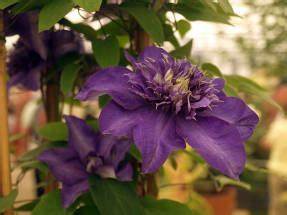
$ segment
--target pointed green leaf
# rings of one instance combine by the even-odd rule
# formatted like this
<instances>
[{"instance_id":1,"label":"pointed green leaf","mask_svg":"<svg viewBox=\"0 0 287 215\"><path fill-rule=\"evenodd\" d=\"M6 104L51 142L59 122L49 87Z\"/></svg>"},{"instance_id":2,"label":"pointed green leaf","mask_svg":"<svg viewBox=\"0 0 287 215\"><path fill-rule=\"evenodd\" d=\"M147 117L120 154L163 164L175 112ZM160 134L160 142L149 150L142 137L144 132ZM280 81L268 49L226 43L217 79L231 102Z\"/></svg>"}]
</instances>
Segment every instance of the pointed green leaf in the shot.
<instances>
[{"instance_id":1,"label":"pointed green leaf","mask_svg":"<svg viewBox=\"0 0 287 215\"><path fill-rule=\"evenodd\" d=\"M187 21L183 19L181 21L180 19L177 23L177 27L179 34L180 32L181 37L185 36L186 33L191 29L191 25L190 22Z\"/></svg>"},{"instance_id":2,"label":"pointed green leaf","mask_svg":"<svg viewBox=\"0 0 287 215\"><path fill-rule=\"evenodd\" d=\"M52 0L41 9L39 16L39 31L42 31L50 29L52 27L59 21L68 13L72 10L73 6L73 4L72 0Z\"/></svg>"},{"instance_id":3,"label":"pointed green leaf","mask_svg":"<svg viewBox=\"0 0 287 215\"><path fill-rule=\"evenodd\" d=\"M194 40L191 40L183 46L180 47L176 49L169 53L174 57L177 58L190 58L191 54L192 47L193 41Z\"/></svg>"},{"instance_id":4,"label":"pointed green leaf","mask_svg":"<svg viewBox=\"0 0 287 215\"><path fill-rule=\"evenodd\" d=\"M149 9L143 5L139 4L127 4L121 8L126 11L134 17L139 24L151 37L154 41L160 44L164 41L164 32L162 24L156 13L151 9Z\"/></svg>"},{"instance_id":5,"label":"pointed green leaf","mask_svg":"<svg viewBox=\"0 0 287 215\"><path fill-rule=\"evenodd\" d=\"M89 178L90 184L90 189L92 196L93 200L101 214L116 215L144 215L142 205L141 207L140 201L136 193L132 188L130 183L122 182L117 181L112 179L102 179L96 176Z\"/></svg>"},{"instance_id":6,"label":"pointed green leaf","mask_svg":"<svg viewBox=\"0 0 287 215\"><path fill-rule=\"evenodd\" d=\"M12 190L14 191L11 191L9 195L4 197L0 197L0 213L2 213L9 209L11 209L13 207L14 201L15 201L18 194L18 191L16 190Z\"/></svg>"},{"instance_id":7,"label":"pointed green leaf","mask_svg":"<svg viewBox=\"0 0 287 215\"><path fill-rule=\"evenodd\" d=\"M0 9L4 9L7 8L7 7L12 5L18 2L20 0L1 0L0 3Z\"/></svg>"},{"instance_id":8,"label":"pointed green leaf","mask_svg":"<svg viewBox=\"0 0 287 215\"><path fill-rule=\"evenodd\" d=\"M32 212L32 215L52 215L50 214L57 215L68 215L69 213L63 208L61 204L61 200L60 191L58 190L54 190L42 196L39 203L36 206Z\"/></svg>"},{"instance_id":9,"label":"pointed green leaf","mask_svg":"<svg viewBox=\"0 0 287 215\"><path fill-rule=\"evenodd\" d=\"M84 9L89 12L94 12L99 10L102 3L102 0L73 0L74 3L78 5Z\"/></svg>"},{"instance_id":10,"label":"pointed green leaf","mask_svg":"<svg viewBox=\"0 0 287 215\"><path fill-rule=\"evenodd\" d=\"M218 0L218 2L220 6L223 10L225 12L229 14L234 14L234 11L230 3L229 4L229 0Z\"/></svg>"},{"instance_id":11,"label":"pointed green leaf","mask_svg":"<svg viewBox=\"0 0 287 215\"><path fill-rule=\"evenodd\" d=\"M213 1L209 0L200 0L203 4L209 7L214 11L216 11L216 7Z\"/></svg>"},{"instance_id":12,"label":"pointed green leaf","mask_svg":"<svg viewBox=\"0 0 287 215\"><path fill-rule=\"evenodd\" d=\"M80 65L73 63L66 65L62 73L61 78L60 87L61 85L61 90L65 95L73 91L74 83L77 77L78 73L80 69Z\"/></svg>"},{"instance_id":13,"label":"pointed green leaf","mask_svg":"<svg viewBox=\"0 0 287 215\"><path fill-rule=\"evenodd\" d=\"M182 4L174 4L168 5L166 6L171 8L169 9L178 13L182 15L187 19L191 21L196 21L200 20L202 21L217 22L221 23L230 24L229 20L230 16L222 12L217 12L212 9L212 8L204 6L200 1L196 1L190 0L189 1L185 0Z\"/></svg>"},{"instance_id":14,"label":"pointed green leaf","mask_svg":"<svg viewBox=\"0 0 287 215\"><path fill-rule=\"evenodd\" d=\"M193 214L191 210L185 205L181 203L174 201L165 199L159 200L157 200L151 197L147 196L142 199L142 203L144 207L145 213L145 215L191 215Z\"/></svg>"},{"instance_id":15,"label":"pointed green leaf","mask_svg":"<svg viewBox=\"0 0 287 215\"><path fill-rule=\"evenodd\" d=\"M76 210L74 214L75 215L101 215L98 210L95 206L86 206L82 207Z\"/></svg>"},{"instance_id":16,"label":"pointed green leaf","mask_svg":"<svg viewBox=\"0 0 287 215\"><path fill-rule=\"evenodd\" d=\"M47 124L38 130L38 134L43 137L51 141L63 141L67 140L68 132L66 124L62 122L52 122Z\"/></svg>"},{"instance_id":17,"label":"pointed green leaf","mask_svg":"<svg viewBox=\"0 0 287 215\"><path fill-rule=\"evenodd\" d=\"M108 104L111 99L112 98L108 95L103 95L99 97L99 107L102 108L106 105Z\"/></svg>"},{"instance_id":18,"label":"pointed green leaf","mask_svg":"<svg viewBox=\"0 0 287 215\"><path fill-rule=\"evenodd\" d=\"M94 40L97 36L97 31L90 26L86 24L80 23L73 23L66 19L63 19L59 22L63 25L67 26L73 30L74 30L84 35L86 39L90 40L90 41Z\"/></svg>"},{"instance_id":19,"label":"pointed green leaf","mask_svg":"<svg viewBox=\"0 0 287 215\"><path fill-rule=\"evenodd\" d=\"M94 39L92 42L93 49L93 53L95 57L96 60L101 67L115 66L118 65L120 58L120 49L119 44L117 38L113 36L110 36L105 39Z\"/></svg>"},{"instance_id":20,"label":"pointed green leaf","mask_svg":"<svg viewBox=\"0 0 287 215\"><path fill-rule=\"evenodd\" d=\"M12 210L16 211L27 212L28 212L32 211L39 202L39 200L37 199L28 203L24 204L23 204L20 206Z\"/></svg>"},{"instance_id":21,"label":"pointed green leaf","mask_svg":"<svg viewBox=\"0 0 287 215\"><path fill-rule=\"evenodd\" d=\"M204 63L204 65L203 63L201 67L202 69L202 70L207 72L212 76L222 77L222 74L219 68L213 64L209 63Z\"/></svg>"}]
</instances>

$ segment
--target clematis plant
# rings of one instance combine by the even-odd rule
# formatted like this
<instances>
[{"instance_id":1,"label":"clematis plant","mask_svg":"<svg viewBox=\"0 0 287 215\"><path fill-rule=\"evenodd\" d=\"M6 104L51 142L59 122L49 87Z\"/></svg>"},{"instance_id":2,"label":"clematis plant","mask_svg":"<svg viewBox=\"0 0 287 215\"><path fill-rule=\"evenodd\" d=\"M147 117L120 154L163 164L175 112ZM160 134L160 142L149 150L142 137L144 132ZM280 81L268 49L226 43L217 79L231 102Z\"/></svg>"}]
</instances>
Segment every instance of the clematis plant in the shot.
<instances>
[{"instance_id":1,"label":"clematis plant","mask_svg":"<svg viewBox=\"0 0 287 215\"><path fill-rule=\"evenodd\" d=\"M192 206L174 201L157 199L157 194L162 176L154 174L163 164L172 152L183 149L189 144L195 150L214 168L237 180L243 170L246 158L244 144L252 134L258 121L258 117L241 99L227 96L224 90L225 83L223 79L208 76L198 67L190 62L193 38L187 38L193 21L203 21L230 24L230 18L235 15L230 1L189 1L159 0L145 1L123 0L72 0L30 1L0 0L0 7L4 15L0 21L5 24L0 35L11 36L17 34L19 38L14 47L8 50L7 70L10 77L8 85L30 90L41 90L41 99L37 103L40 117L44 106L47 122L35 132L39 146L18 159L19 167L23 172L36 169L39 174L40 182L37 187L50 188L48 179L52 175L56 177L55 190L45 189L45 193L17 209L19 211L29 209L34 215L47 213L47 207L50 214L91 214L112 215L159 214L194 214ZM222 75L218 70L216 76L222 76L236 93L242 93L235 80L247 85L253 82L242 77ZM92 122L99 125L99 129L93 130L85 120L72 116L67 116L67 111L71 115L79 111L85 119L92 115ZM103 102L106 97L99 98L99 106L92 104L83 104L74 99L76 94L76 98L82 101L97 100L99 95L108 94L112 99L108 102ZM170 54L158 47L167 43L172 46ZM136 58L126 53L126 61L123 55L127 50L131 53L140 55ZM0 209L17 208L18 204L5 207ZM184 37L189 40L185 45L181 45ZM11 191L12 197L7 196L9 203L14 195ZM135 145L139 149L141 157L135 149ZM87 52L83 53L84 44Z\"/></svg>"},{"instance_id":2,"label":"clematis plant","mask_svg":"<svg viewBox=\"0 0 287 215\"><path fill-rule=\"evenodd\" d=\"M148 47L135 59L127 54L127 59L131 62L132 70L124 67L111 67L97 72L88 79L77 96L82 101L95 99L102 94L109 94L113 100L103 109L99 121L101 131L105 134L132 138L142 155L142 172L147 173L155 172L166 160L171 152L184 148L187 142L193 148L213 167L228 176L237 179L244 168L246 157L243 143L251 136L258 121L258 116L241 99L227 96L223 92L224 80L219 78L208 78L198 68L187 60L175 60L163 49L156 47Z\"/></svg>"},{"instance_id":3,"label":"clematis plant","mask_svg":"<svg viewBox=\"0 0 287 215\"><path fill-rule=\"evenodd\" d=\"M64 207L69 207L76 199L78 197L89 190L89 184L88 180L89 176L95 174L100 176L103 178L115 178L121 181L132 181L133 171L131 165L128 163L122 162L130 146L130 142L127 140L120 139L110 136L102 135L94 130L81 119L71 116L64 116L68 127L69 134L68 147L60 148L55 148L45 151L39 156L39 160L47 164L58 181L62 183L62 202Z\"/></svg>"}]
</instances>

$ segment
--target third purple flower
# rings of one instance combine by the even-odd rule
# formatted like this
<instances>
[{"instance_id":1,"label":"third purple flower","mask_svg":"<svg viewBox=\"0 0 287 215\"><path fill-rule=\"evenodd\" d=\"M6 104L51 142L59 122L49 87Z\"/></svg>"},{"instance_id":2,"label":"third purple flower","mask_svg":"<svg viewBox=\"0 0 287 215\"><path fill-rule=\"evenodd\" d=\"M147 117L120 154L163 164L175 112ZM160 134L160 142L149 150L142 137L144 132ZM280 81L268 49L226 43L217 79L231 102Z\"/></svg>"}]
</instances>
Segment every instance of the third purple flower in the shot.
<instances>
[{"instance_id":1,"label":"third purple flower","mask_svg":"<svg viewBox=\"0 0 287 215\"><path fill-rule=\"evenodd\" d=\"M241 99L227 96L223 93L224 79L206 77L197 67L186 60L175 60L163 49L155 47L147 47L140 55L137 60L127 54L127 59L132 63L132 70L122 67L113 67L104 69L91 76L86 82L77 97L81 100L95 99L98 95L109 94L113 99L103 110L100 117L100 128L103 133L132 138L142 154L143 161L142 168L144 173L155 172L165 161L171 152L184 148L187 143L199 153L212 167L233 178L238 178L239 174L243 171L246 158L244 143L252 134L258 122L258 117Z\"/></svg>"}]
</instances>

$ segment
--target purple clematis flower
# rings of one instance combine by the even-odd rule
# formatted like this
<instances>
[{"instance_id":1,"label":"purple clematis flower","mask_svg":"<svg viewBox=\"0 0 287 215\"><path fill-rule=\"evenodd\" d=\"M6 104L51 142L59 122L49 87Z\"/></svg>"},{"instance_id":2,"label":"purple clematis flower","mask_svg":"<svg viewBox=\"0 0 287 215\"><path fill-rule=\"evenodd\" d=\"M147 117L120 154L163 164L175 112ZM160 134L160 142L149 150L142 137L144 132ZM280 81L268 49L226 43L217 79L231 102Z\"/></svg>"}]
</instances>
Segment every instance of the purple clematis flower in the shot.
<instances>
[{"instance_id":1,"label":"purple clematis flower","mask_svg":"<svg viewBox=\"0 0 287 215\"><path fill-rule=\"evenodd\" d=\"M38 20L39 12L37 11L31 11L15 15L11 13L9 8L8 8L4 10L4 30L5 36L9 36L18 35L20 36L23 43L27 46L34 50L44 59L47 57L47 52L43 44L43 39L42 41L41 35L38 30Z\"/></svg>"},{"instance_id":2,"label":"purple clematis flower","mask_svg":"<svg viewBox=\"0 0 287 215\"><path fill-rule=\"evenodd\" d=\"M155 172L164 162L170 153L175 150L185 148L186 142L200 154L212 167L233 178L238 178L239 174L243 171L246 158L244 143L252 134L258 121L258 117L241 99L226 96L223 91L224 80L219 78L208 78L195 66L186 60L175 60L163 49L155 47L147 47L140 55L137 60L127 54L127 59L131 62L133 71L123 67L111 67L95 73L88 79L77 96L81 100L90 100L101 94L109 94L113 99L102 111L99 121L101 131L105 134L112 134L116 136L126 136L132 138L141 152L143 161L142 168L144 173Z\"/></svg>"},{"instance_id":3,"label":"purple clematis flower","mask_svg":"<svg viewBox=\"0 0 287 215\"><path fill-rule=\"evenodd\" d=\"M68 148L58 148L50 149L44 152L39 156L39 160L47 164L58 181L62 183L62 201L64 208L70 206L80 195L89 190L88 177L93 174L96 174L104 178L116 178L122 181L131 181L132 179L133 171L131 165L128 163L123 162L127 151L128 151L131 143L127 140L120 140L110 136L105 136L97 133L81 119L71 116L66 116L65 119L67 123L69 133Z\"/></svg>"},{"instance_id":4,"label":"purple clematis flower","mask_svg":"<svg viewBox=\"0 0 287 215\"><path fill-rule=\"evenodd\" d=\"M72 31L62 30L58 31L47 31L40 33L31 35L35 37L34 43L30 43L25 37L19 39L15 45L13 50L9 53L8 57L8 61L7 68L10 78L8 83L8 87L14 86L18 86L28 90L34 91L39 89L40 83L41 74L50 69L55 63L58 60L65 55L71 53L82 53L83 49L83 44L81 39L79 35ZM35 43L36 39L39 42Z\"/></svg>"}]
</instances>

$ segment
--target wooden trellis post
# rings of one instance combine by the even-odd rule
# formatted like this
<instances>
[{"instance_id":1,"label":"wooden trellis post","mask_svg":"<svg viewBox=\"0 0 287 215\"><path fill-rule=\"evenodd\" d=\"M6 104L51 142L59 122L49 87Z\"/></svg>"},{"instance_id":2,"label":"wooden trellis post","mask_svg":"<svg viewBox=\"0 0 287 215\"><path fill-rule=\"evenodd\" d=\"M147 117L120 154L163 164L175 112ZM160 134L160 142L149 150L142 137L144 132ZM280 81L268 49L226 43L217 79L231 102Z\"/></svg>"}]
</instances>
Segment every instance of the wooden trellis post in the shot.
<instances>
[{"instance_id":1,"label":"wooden trellis post","mask_svg":"<svg viewBox=\"0 0 287 215\"><path fill-rule=\"evenodd\" d=\"M0 120L0 176L0 186L1 195L5 196L9 194L11 191L10 158L9 142L8 125L8 109L7 98L6 75L6 54L5 45L4 30L4 26L3 11L0 10ZM9 211L7 214L11 214Z\"/></svg>"}]
</instances>

